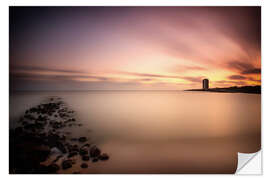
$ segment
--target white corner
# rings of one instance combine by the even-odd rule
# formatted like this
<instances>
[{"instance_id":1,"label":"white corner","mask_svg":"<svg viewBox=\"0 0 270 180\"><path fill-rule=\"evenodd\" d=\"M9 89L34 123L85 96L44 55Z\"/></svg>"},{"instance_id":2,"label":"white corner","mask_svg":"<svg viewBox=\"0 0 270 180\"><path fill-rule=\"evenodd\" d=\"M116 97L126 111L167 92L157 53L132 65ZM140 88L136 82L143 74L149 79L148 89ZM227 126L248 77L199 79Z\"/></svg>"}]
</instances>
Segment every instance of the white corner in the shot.
<instances>
[{"instance_id":1,"label":"white corner","mask_svg":"<svg viewBox=\"0 0 270 180\"><path fill-rule=\"evenodd\" d=\"M262 173L261 154L261 150L255 153L238 153L238 160L237 169L235 173L235 174L244 175L261 175Z\"/></svg>"}]
</instances>

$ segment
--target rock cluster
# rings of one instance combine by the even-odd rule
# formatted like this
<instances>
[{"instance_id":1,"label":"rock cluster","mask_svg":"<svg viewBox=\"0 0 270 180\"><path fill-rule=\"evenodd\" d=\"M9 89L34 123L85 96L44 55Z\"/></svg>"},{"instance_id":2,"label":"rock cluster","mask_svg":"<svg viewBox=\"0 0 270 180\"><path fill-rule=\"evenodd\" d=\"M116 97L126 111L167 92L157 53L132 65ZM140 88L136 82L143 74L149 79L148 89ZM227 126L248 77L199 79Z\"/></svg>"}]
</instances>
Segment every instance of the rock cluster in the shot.
<instances>
[{"instance_id":1,"label":"rock cluster","mask_svg":"<svg viewBox=\"0 0 270 180\"><path fill-rule=\"evenodd\" d=\"M76 162L76 157L80 156L84 163L81 164L80 168L88 168L87 161L97 162L99 160L108 160L109 156L105 153L101 153L101 150L96 145L92 145L88 143L89 138L85 137L66 137L72 133L67 131L67 128L78 126L79 127L83 125L78 123L74 116L74 111L68 109L64 102L59 97L51 97L48 101L30 109L25 111L25 114L20 118L18 127L11 129L9 134L10 138L9 142L10 156L10 173L17 173L21 174L28 173L56 173L61 169L65 170L71 168ZM42 165L43 162L49 159L51 155L55 153L56 151L59 155L48 165Z\"/></svg>"}]
</instances>

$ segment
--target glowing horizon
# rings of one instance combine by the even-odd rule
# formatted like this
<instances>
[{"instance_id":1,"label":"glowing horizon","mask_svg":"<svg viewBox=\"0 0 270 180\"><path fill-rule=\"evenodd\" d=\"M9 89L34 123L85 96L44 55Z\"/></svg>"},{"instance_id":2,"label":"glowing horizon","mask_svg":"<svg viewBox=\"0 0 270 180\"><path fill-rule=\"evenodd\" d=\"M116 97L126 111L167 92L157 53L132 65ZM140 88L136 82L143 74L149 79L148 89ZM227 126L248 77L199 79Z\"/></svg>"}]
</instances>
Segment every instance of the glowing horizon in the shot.
<instances>
[{"instance_id":1,"label":"glowing horizon","mask_svg":"<svg viewBox=\"0 0 270 180\"><path fill-rule=\"evenodd\" d=\"M25 89L30 90L34 89L45 90L101 89L108 90L163 90L201 88L201 80L207 77L210 81L210 87L222 87L252 85L261 85L261 40L260 7L254 7L83 7L42 7L38 8L10 7L10 83L11 89L18 90Z\"/></svg>"}]
</instances>

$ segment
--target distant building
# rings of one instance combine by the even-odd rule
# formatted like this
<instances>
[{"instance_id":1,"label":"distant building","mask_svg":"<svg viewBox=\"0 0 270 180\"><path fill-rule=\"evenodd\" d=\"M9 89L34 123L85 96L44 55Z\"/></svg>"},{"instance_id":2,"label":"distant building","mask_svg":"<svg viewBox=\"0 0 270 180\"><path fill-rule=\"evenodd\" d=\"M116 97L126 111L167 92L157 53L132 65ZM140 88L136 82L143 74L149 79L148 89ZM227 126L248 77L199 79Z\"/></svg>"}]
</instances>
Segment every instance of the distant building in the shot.
<instances>
[{"instance_id":1,"label":"distant building","mask_svg":"<svg viewBox=\"0 0 270 180\"><path fill-rule=\"evenodd\" d=\"M208 90L209 88L209 80L207 79L203 79L202 83L202 87L204 90Z\"/></svg>"}]
</instances>

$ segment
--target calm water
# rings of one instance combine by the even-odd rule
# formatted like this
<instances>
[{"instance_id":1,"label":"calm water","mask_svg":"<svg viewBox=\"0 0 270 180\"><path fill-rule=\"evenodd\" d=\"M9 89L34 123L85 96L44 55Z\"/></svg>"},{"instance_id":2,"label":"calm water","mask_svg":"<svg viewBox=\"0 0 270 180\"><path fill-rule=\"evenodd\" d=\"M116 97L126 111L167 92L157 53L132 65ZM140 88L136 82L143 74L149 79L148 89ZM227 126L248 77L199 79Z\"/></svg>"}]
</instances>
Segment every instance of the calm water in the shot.
<instances>
[{"instance_id":1,"label":"calm water","mask_svg":"<svg viewBox=\"0 0 270 180\"><path fill-rule=\"evenodd\" d=\"M70 108L76 111L78 120L85 125L75 130L77 134L83 134L90 137L102 150L110 155L110 160L103 162L91 163L88 169L79 170L83 173L234 173L237 166L237 152L255 152L260 149L261 115L261 96L254 94L238 94L197 92L163 91L93 91L89 92L34 92L14 93L10 95L10 127L14 127L16 119L23 114L26 109L38 104L47 97L52 95L62 97L64 101L68 104ZM64 170L62 173L69 172Z\"/></svg>"}]
</instances>

